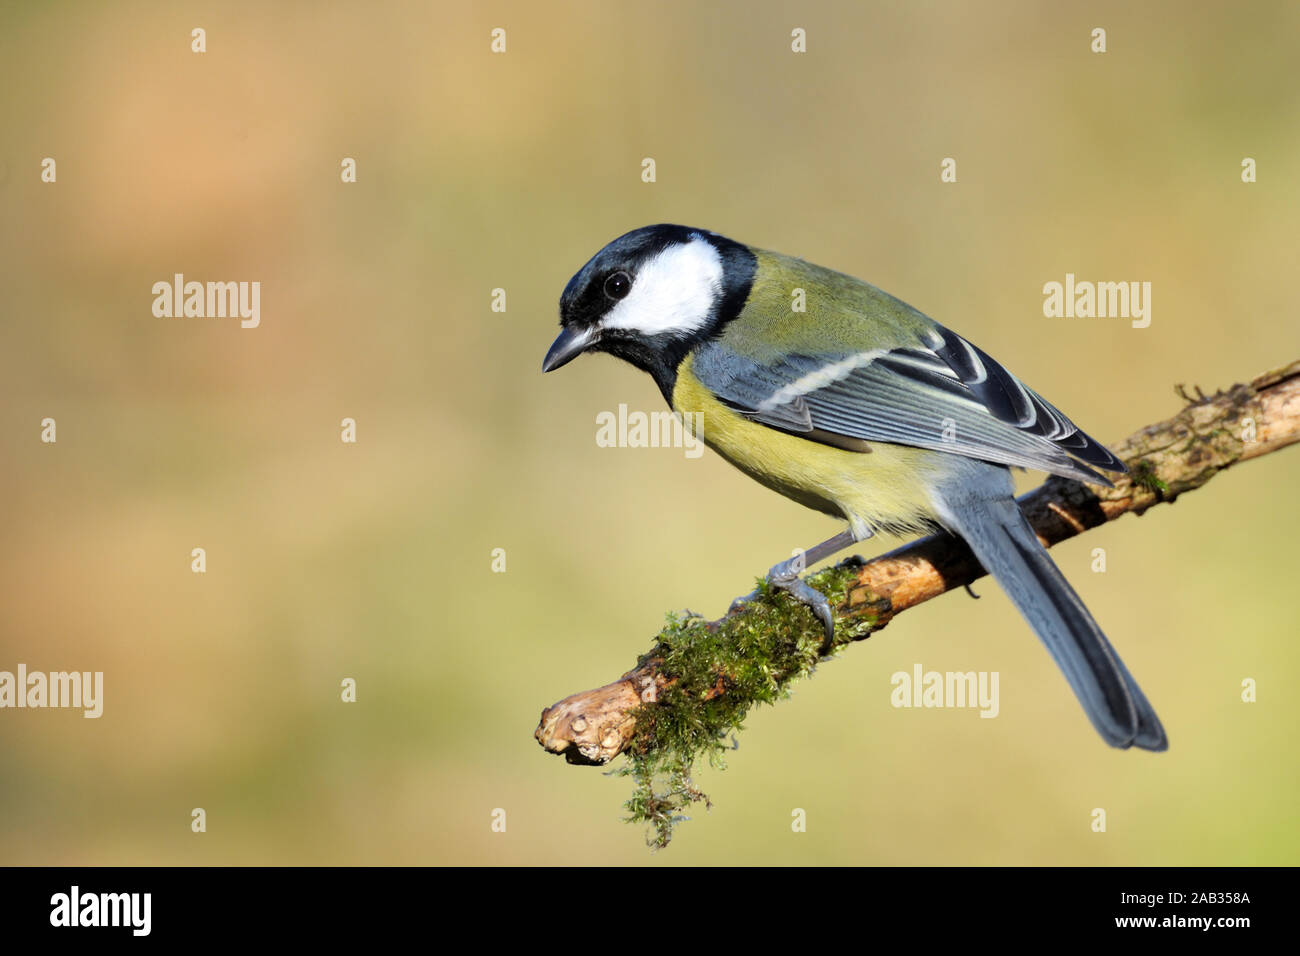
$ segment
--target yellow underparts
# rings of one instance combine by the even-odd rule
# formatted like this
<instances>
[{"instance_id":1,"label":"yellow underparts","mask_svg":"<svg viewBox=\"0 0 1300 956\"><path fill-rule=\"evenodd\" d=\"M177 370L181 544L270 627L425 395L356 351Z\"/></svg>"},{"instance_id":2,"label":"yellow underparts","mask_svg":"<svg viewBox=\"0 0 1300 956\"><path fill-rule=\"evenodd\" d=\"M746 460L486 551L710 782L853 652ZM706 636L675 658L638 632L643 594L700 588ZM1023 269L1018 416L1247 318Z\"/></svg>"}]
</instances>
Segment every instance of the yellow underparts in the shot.
<instances>
[{"instance_id":1,"label":"yellow underparts","mask_svg":"<svg viewBox=\"0 0 1300 956\"><path fill-rule=\"evenodd\" d=\"M934 513L926 491L942 453L887 443L871 443L869 452L850 451L807 439L748 420L720 402L692 373L689 355L679 368L672 399L673 408L684 415L685 425L720 455L758 482L817 511L847 519L861 538L864 530L921 531Z\"/></svg>"}]
</instances>

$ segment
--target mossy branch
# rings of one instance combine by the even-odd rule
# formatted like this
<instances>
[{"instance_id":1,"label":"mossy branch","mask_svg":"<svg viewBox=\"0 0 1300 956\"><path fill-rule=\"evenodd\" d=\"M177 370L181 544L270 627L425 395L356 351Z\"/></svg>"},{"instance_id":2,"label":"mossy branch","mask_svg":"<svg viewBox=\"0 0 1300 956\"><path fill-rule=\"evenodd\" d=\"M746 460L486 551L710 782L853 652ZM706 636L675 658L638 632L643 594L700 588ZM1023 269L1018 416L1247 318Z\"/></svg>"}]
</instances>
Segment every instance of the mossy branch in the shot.
<instances>
[{"instance_id":1,"label":"mossy branch","mask_svg":"<svg viewBox=\"0 0 1300 956\"><path fill-rule=\"evenodd\" d=\"M671 616L650 650L633 669L611 684L567 697L543 711L534 736L544 748L577 764L604 764L623 752L632 759L620 772L636 777L637 791L628 805L631 820L652 825L651 845L665 846L682 808L707 798L691 784L691 770L702 756L720 765L727 736L738 729L750 706L786 697L792 683L815 667L824 632L811 612L785 595L762 587L760 598L716 622ZM1176 389L1187 404L1175 417L1146 427L1112 448L1131 468L1109 489L1054 476L1018 501L1046 547L1131 512L1138 514L1199 487L1230 466L1300 441L1300 360L1209 397ZM809 576L809 584L826 594L835 610L837 647L867 638L900 612L974 580L985 573L961 540L937 534L866 562L856 558Z\"/></svg>"}]
</instances>

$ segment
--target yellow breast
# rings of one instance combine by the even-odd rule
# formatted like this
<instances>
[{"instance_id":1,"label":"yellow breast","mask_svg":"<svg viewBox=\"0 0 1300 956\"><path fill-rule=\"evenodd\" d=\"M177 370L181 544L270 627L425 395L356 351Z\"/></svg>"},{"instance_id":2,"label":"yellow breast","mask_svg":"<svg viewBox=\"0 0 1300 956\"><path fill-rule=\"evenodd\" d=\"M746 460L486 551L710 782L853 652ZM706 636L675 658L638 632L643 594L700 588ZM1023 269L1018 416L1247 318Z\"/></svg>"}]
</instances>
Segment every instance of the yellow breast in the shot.
<instances>
[{"instance_id":1,"label":"yellow breast","mask_svg":"<svg viewBox=\"0 0 1300 956\"><path fill-rule=\"evenodd\" d=\"M672 398L673 409L683 414L686 427L729 462L765 486L820 512L847 519L857 530L870 529L903 532L923 530L934 513L925 490L943 453L887 443L871 443L869 452L850 451L786 433L749 420L721 403L692 373L689 355L679 368Z\"/></svg>"}]
</instances>

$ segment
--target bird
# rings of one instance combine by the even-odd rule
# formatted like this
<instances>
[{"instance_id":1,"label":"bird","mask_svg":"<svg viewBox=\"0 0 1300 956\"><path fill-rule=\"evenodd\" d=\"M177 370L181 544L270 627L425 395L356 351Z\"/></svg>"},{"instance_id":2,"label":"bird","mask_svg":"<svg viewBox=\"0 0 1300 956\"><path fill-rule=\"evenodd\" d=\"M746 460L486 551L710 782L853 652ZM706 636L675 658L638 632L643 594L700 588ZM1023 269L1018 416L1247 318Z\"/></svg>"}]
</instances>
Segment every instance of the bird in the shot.
<instances>
[{"instance_id":1,"label":"bird","mask_svg":"<svg viewBox=\"0 0 1300 956\"><path fill-rule=\"evenodd\" d=\"M1125 463L982 350L916 309L863 280L793 257L749 246L705 229L661 223L634 229L606 244L570 278L560 297L560 332L545 355L542 370L550 373L589 351L612 355L651 375L671 409L693 425L703 443L745 474L794 501L847 522L846 530L769 570L768 582L811 608L823 624L828 652L835 629L828 600L800 578L799 571L879 532L901 534L945 531L962 539L1010 598L1050 653L1100 736L1112 747L1166 751L1169 739L1152 706L1076 592L1043 547L1015 501L1011 468L1030 468L1096 485L1113 486L1101 472L1125 473Z\"/></svg>"}]
</instances>

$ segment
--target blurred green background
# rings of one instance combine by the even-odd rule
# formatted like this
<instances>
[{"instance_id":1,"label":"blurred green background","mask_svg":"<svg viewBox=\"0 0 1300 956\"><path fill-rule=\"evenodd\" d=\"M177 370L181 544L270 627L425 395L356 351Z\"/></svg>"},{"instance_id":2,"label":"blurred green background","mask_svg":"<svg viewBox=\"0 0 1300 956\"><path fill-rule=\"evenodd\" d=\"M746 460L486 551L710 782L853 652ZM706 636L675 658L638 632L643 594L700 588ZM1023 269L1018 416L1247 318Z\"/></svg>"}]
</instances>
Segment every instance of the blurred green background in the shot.
<instances>
[{"instance_id":1,"label":"blurred green background","mask_svg":"<svg viewBox=\"0 0 1300 956\"><path fill-rule=\"evenodd\" d=\"M1175 412L1174 383L1222 387L1300 356L1294 304L1300 99L1297 4L804 3L7 4L0 15L0 489L6 502L0 561L0 669L104 670L106 712L0 711L0 862L45 864L588 863L1293 864L1299 861L1295 542L1300 451L1245 464L1177 503L1093 532L1053 551L1159 710L1173 742L1167 755L1111 751L1100 741L1037 640L991 583L913 610L800 685L792 700L753 715L726 772L700 776L714 802L656 856L621 818L630 783L545 755L531 735L543 705L618 677L647 646L670 608L716 615L772 563L839 530L838 524L767 492L709 453L596 447L597 412L662 407L650 378L604 356L541 376L562 285L605 241L646 222L683 221L862 276L972 338L1104 441ZM891 708L889 676L912 667L1000 672L1002 714ZM153 318L151 285L178 272L192 279L261 281L262 322ZM1042 285L1069 272L1082 279L1151 281L1153 322L1044 318ZM358 444L340 442L341 418L357 419ZM358 160L358 183L339 182L344 156ZM57 445L38 440L45 416L58 420ZM491 28L507 29L507 53L489 52ZM942 158L957 159L958 183L939 182ZM1090 52L1092 28L1108 30L1108 53ZM207 549L207 574L190 573L192 548ZM358 703L339 702L343 678L357 679ZM57 184L39 181L43 157L57 159ZM1258 183L1240 182L1244 156L1258 160ZM1108 833L1090 831L1092 808L1108 810ZM1239 701L1246 677L1259 681L1259 703ZM191 808L207 810L207 833L190 832ZM792 28L807 30L807 54L790 52ZM808 833L790 832L794 807L808 811ZM192 28L207 30L207 53L190 52ZM1089 571L1094 547L1107 549L1107 573ZM657 183L640 181L642 158L657 160ZM507 573L491 573L492 548L506 549ZM507 810L507 832L490 831L493 808ZM496 287L507 289L507 312L490 311Z\"/></svg>"}]
</instances>

